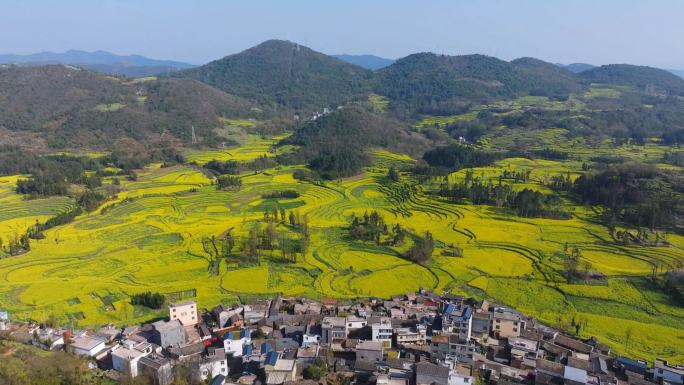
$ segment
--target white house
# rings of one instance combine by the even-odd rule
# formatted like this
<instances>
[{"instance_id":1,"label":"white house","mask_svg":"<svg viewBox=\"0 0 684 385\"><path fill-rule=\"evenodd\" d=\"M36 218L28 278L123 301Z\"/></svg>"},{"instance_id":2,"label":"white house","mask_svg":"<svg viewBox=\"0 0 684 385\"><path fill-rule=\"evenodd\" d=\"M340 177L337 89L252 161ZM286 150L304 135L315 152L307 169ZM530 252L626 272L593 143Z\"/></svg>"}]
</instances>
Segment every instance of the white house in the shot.
<instances>
[{"instance_id":1,"label":"white house","mask_svg":"<svg viewBox=\"0 0 684 385\"><path fill-rule=\"evenodd\" d=\"M91 357L95 357L99 352L103 351L106 347L105 341L101 339L84 335L82 336L72 338L70 343L68 345L68 350L75 354Z\"/></svg>"},{"instance_id":2,"label":"white house","mask_svg":"<svg viewBox=\"0 0 684 385\"><path fill-rule=\"evenodd\" d=\"M131 340L124 340L121 344L112 350L111 354L113 367L116 371L130 375L130 377L137 377L138 373L138 363L140 359L152 353L153 351L152 345L146 342L139 342Z\"/></svg>"},{"instance_id":3,"label":"white house","mask_svg":"<svg viewBox=\"0 0 684 385\"><path fill-rule=\"evenodd\" d=\"M207 356L200 361L199 368L200 376L203 381L207 379L216 377L220 375L228 377L229 371L227 359L225 351L219 348L208 348Z\"/></svg>"},{"instance_id":4,"label":"white house","mask_svg":"<svg viewBox=\"0 0 684 385\"><path fill-rule=\"evenodd\" d=\"M306 333L308 334L303 334L302 339L302 347L306 347L317 346L320 344L321 336L316 334L310 334Z\"/></svg>"},{"instance_id":5,"label":"white house","mask_svg":"<svg viewBox=\"0 0 684 385\"><path fill-rule=\"evenodd\" d=\"M387 317L374 317L370 319L370 323L372 331L372 341L378 342L382 342L385 347L391 346L393 332L391 318Z\"/></svg>"},{"instance_id":6,"label":"white house","mask_svg":"<svg viewBox=\"0 0 684 385\"><path fill-rule=\"evenodd\" d=\"M239 331L232 331L225 334L223 338L224 345L224 349L225 353L230 354L234 357L241 357L243 353L244 346L251 344L251 335L249 329L243 329Z\"/></svg>"},{"instance_id":7,"label":"white house","mask_svg":"<svg viewBox=\"0 0 684 385\"><path fill-rule=\"evenodd\" d=\"M451 370L449 374L448 381L448 385L473 385L474 383L474 379L472 376L459 373L455 370Z\"/></svg>"},{"instance_id":8,"label":"white house","mask_svg":"<svg viewBox=\"0 0 684 385\"><path fill-rule=\"evenodd\" d=\"M41 329L35 332L32 344L47 350L53 350L62 347L65 343L62 331L56 330L49 328L44 328L46 329Z\"/></svg>"}]
</instances>

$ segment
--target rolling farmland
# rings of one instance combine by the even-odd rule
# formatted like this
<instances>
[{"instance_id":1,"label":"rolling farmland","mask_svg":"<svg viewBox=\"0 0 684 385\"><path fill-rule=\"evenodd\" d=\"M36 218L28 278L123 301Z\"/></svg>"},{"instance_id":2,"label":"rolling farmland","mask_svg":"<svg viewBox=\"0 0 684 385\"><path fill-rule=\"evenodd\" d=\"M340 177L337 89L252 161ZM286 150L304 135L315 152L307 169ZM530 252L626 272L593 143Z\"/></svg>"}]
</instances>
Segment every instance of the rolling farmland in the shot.
<instances>
[{"instance_id":1,"label":"rolling farmland","mask_svg":"<svg viewBox=\"0 0 684 385\"><path fill-rule=\"evenodd\" d=\"M272 295L343 297L387 296L423 288L457 293L507 304L555 326L568 327L574 320L583 322L582 336L595 335L619 351L647 358L658 356L682 360L684 350L670 341L684 339L684 310L649 282L652 266L679 266L684 260L684 237L668 235L673 247L643 247L619 245L611 240L607 229L593 220L594 208L574 206L568 199L564 203L572 212L572 219L562 220L520 218L500 208L449 203L427 192L438 180L418 184L406 173L397 184L387 180L387 167L409 165L411 158L382 150L374 151L374 165L355 177L321 183L300 182L292 174L303 166L279 166L262 172L242 174L242 187L235 191L219 191L201 167L189 164L163 168L156 164L140 171L136 181L121 181L122 192L95 211L45 232L45 239L33 241L28 254L0 259L0 305L19 318L41 320L51 317L85 326L112 322L120 324L142 322L164 313L129 304L129 295L150 290L160 292L173 299L195 297L203 307ZM225 261L219 265L218 274L210 274L209 261L202 247L202 237L218 236L229 230L243 237L251 224L263 220L264 212L275 206L307 217L311 228L311 244L306 254L285 262L278 252L262 252L257 263L245 266ZM393 247L349 240L345 230L352 214L359 215L377 209L388 224L397 224L415 234L431 231L438 245L429 264L415 264L401 256L407 246ZM12 190L17 177L3 177L0 214L3 238L71 206L68 197L25 201ZM542 183L545 177L578 169L575 161L563 162L507 158L492 166L473 169L475 175L493 179L502 170L531 170L531 178L513 188L548 189ZM200 165L219 156L244 161L267 155L274 140L250 138L242 147L224 152L214 150L189 152L188 160ZM582 249L582 263L588 263L605 278L582 284L568 284L561 274L563 250L571 246ZM262 198L265 194L285 190L297 191L298 198ZM446 256L441 252L451 244L464 249L462 257ZM465 169L448 176L451 182L463 178ZM277 223L277 231L288 232L289 224Z\"/></svg>"}]
</instances>

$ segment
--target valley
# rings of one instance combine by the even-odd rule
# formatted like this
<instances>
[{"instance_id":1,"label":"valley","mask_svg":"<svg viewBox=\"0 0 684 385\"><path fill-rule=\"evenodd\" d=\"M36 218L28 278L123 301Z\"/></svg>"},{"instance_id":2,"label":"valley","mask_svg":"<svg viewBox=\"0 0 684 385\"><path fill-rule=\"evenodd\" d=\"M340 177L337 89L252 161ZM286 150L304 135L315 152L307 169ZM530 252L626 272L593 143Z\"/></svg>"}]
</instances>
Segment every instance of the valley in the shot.
<instances>
[{"instance_id":1,"label":"valley","mask_svg":"<svg viewBox=\"0 0 684 385\"><path fill-rule=\"evenodd\" d=\"M0 127L35 140L29 147L4 142L0 183L0 306L16 319L89 327L106 324L130 325L163 317L165 311L131 304L131 296L149 291L163 294L169 302L192 298L209 307L277 296L349 299L371 297L385 298L423 288L507 305L582 338L595 337L618 353L640 358L684 360L684 314L682 285L669 278L684 265L684 236L681 229L682 162L684 83L654 69L603 66L578 75L551 64L527 58L507 62L480 55L454 57L416 53L374 73L291 43L271 41L236 55L164 77L131 81L58 66L1 69L0 80L21 93L0 99ZM378 227L369 223L369 217L380 218ZM62 94L69 98L53 103Z\"/></svg>"}]
</instances>

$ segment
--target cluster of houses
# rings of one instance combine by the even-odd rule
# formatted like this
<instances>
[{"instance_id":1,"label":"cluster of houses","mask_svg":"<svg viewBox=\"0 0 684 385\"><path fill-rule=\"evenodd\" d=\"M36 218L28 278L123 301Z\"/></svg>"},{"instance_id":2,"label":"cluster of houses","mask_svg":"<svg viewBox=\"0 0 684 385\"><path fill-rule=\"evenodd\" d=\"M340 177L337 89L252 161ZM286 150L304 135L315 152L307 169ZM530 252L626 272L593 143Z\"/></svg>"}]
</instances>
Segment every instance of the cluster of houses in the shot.
<instances>
[{"instance_id":1,"label":"cluster of houses","mask_svg":"<svg viewBox=\"0 0 684 385\"><path fill-rule=\"evenodd\" d=\"M48 349L61 349L92 358L92 362L115 378L146 376L155 384L166 385L173 380L175 366L182 365L198 378L212 384L281 385L326 383L310 366L327 368L322 375L356 384L399 385L543 384L553 385L608 384L621 385L684 384L684 366L669 365L667 361L656 360L652 368L645 362L612 355L609 348L592 339L580 340L549 327L506 307L470 302L459 296L421 291L386 300L372 299L344 302L324 298L319 301L278 297L246 304L216 307L210 311L200 311L194 301L168 304L169 318L149 324L120 328L109 325L95 331L79 331L10 323L6 313L0 313L0 328L8 330L13 338Z\"/></svg>"}]
</instances>

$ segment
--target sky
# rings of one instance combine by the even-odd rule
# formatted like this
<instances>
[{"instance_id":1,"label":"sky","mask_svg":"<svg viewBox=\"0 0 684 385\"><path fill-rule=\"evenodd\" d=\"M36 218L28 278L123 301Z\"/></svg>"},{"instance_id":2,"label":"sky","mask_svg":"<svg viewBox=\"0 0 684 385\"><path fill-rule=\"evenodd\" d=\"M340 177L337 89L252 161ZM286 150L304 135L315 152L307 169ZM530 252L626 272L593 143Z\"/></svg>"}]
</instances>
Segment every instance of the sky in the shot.
<instances>
[{"instance_id":1,"label":"sky","mask_svg":"<svg viewBox=\"0 0 684 385\"><path fill-rule=\"evenodd\" d=\"M529 56L557 63L587 62L592 64L629 63L684 70L684 0L317 0L18 0L0 0L0 53L28 54L43 51L61 52L70 49L103 50L121 54L139 54L158 59L168 59L200 64L237 52L269 39L291 40L328 54L373 54L390 58L398 58L414 53L427 51L452 55L479 53L510 60L518 57Z\"/></svg>"}]
</instances>

